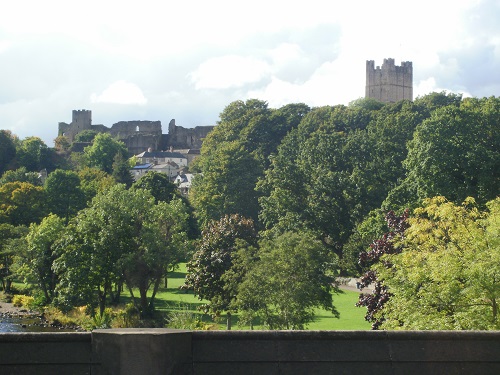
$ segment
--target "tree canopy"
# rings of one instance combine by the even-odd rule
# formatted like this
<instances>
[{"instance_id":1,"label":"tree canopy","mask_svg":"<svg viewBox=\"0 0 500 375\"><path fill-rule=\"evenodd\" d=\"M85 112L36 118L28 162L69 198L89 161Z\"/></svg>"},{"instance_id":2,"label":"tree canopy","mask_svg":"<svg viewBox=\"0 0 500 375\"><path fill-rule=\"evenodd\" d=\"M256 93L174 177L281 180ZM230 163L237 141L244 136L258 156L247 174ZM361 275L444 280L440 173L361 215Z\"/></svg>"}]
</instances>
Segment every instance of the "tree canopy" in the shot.
<instances>
[{"instance_id":1,"label":"tree canopy","mask_svg":"<svg viewBox=\"0 0 500 375\"><path fill-rule=\"evenodd\" d=\"M442 197L424 200L424 205L415 211L415 216L409 218L409 227L405 232L405 236L398 241L402 247L402 253L385 255L381 259L391 267L379 265L375 269L391 296L379 314L384 319L380 328L391 329L446 329L471 330L500 329L500 321L498 307L500 300L500 253L499 249L500 211L500 197L487 204L487 211L481 212L471 197L458 206Z\"/></svg>"},{"instance_id":2,"label":"tree canopy","mask_svg":"<svg viewBox=\"0 0 500 375\"><path fill-rule=\"evenodd\" d=\"M125 160L127 157L127 150L124 143L114 139L109 133L100 133L96 135L92 144L84 149L84 153L87 158L89 166L97 168L109 174L113 173L113 164L115 156L120 153Z\"/></svg>"},{"instance_id":3,"label":"tree canopy","mask_svg":"<svg viewBox=\"0 0 500 375\"><path fill-rule=\"evenodd\" d=\"M251 246L256 245L257 237L252 220L237 214L223 216L220 220L210 222L203 231L201 241L192 259L187 265L186 288L192 289L198 298L208 300L207 304L203 306L204 310L216 316L225 311L229 313L232 311L232 303L236 296L235 288L227 284L236 282L223 277L233 268L233 258L238 248L245 243ZM230 313L228 318L228 329L230 329Z\"/></svg>"},{"instance_id":4,"label":"tree canopy","mask_svg":"<svg viewBox=\"0 0 500 375\"><path fill-rule=\"evenodd\" d=\"M286 232L275 239L261 241L256 256L258 260L253 263L238 289L236 304L243 312L243 317L249 321L258 317L270 329L303 329L315 318L315 309L321 307L331 312L338 318L339 314L333 305L332 292L337 289L333 287L334 283L335 268L334 261L328 251L322 243L309 234L304 232L298 233Z\"/></svg>"},{"instance_id":5,"label":"tree canopy","mask_svg":"<svg viewBox=\"0 0 500 375\"><path fill-rule=\"evenodd\" d=\"M128 288L134 303L143 316L150 316L154 308L154 300L162 278L166 275L167 267L176 263L185 247L187 218L186 208L180 200L156 203L150 193L141 189L127 191L121 183L97 195L89 208L81 210L71 223L60 243L63 254L55 263L55 268L61 273L60 294L60 304L72 305L77 302L92 303L97 300L102 315L108 298L115 285L123 281ZM138 288L139 296L135 297L134 288Z\"/></svg>"}]
</instances>

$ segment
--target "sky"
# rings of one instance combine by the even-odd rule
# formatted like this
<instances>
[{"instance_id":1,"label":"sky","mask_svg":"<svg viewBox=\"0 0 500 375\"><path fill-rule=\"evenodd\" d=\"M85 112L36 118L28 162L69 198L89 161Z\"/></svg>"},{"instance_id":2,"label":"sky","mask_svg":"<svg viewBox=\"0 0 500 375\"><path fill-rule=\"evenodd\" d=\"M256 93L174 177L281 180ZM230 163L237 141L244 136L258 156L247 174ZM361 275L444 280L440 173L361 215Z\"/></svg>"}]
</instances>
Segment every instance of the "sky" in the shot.
<instances>
[{"instance_id":1,"label":"sky","mask_svg":"<svg viewBox=\"0 0 500 375\"><path fill-rule=\"evenodd\" d=\"M345 104L364 96L366 80L366 60L374 60L376 65L382 65L384 58L394 58L397 65L404 61L412 61L414 98L436 91L445 91L476 97L500 96L500 0L349 0L312 0L302 1L256 0L248 1L226 0L144 0L138 1L118 0L15 0L2 3L0 15L0 129L8 129L22 139L31 136L41 137L50 148L57 135L59 122L71 123L72 109L92 110L92 123L110 126L119 121L144 120L161 121L165 134L172 118L178 125L189 128L202 125L215 125L225 107L234 101L254 98L266 101L272 109L291 103L305 103L312 107Z\"/></svg>"}]
</instances>

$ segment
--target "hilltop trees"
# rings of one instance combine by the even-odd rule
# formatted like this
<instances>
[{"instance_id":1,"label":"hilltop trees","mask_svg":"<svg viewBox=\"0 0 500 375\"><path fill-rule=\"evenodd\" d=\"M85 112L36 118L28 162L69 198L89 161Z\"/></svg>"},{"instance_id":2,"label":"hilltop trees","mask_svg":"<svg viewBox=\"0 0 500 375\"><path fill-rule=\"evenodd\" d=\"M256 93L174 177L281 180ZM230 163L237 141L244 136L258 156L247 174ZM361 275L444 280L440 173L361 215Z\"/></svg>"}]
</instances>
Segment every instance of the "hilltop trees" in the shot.
<instances>
[{"instance_id":1,"label":"hilltop trees","mask_svg":"<svg viewBox=\"0 0 500 375\"><path fill-rule=\"evenodd\" d=\"M85 157L87 158L88 166L97 168L109 174L113 173L113 164L115 156L120 153L125 160L127 157L127 150L123 142L113 139L111 135L107 133L100 133L95 136L92 145L85 148L84 151Z\"/></svg>"},{"instance_id":2,"label":"hilltop trees","mask_svg":"<svg viewBox=\"0 0 500 375\"><path fill-rule=\"evenodd\" d=\"M462 201L469 196L476 197L479 203L483 204L487 201L495 198L500 190L500 137L498 129L498 121L500 117L500 98L485 98L481 99L465 99L458 108L454 105L435 109L430 118L422 122L417 128L413 139L408 146L409 150L408 157L405 161L405 166L408 171L407 179L413 184L420 199L441 195L457 203Z\"/></svg>"},{"instance_id":3,"label":"hilltop trees","mask_svg":"<svg viewBox=\"0 0 500 375\"><path fill-rule=\"evenodd\" d=\"M256 221L258 217L259 205L258 201L259 193L255 189L258 179L263 176L264 171L269 162L269 157L276 149L287 132L297 126L301 120L309 111L309 107L304 104L291 104L276 110L269 109L266 102L254 99L244 101L236 101L228 105L220 115L220 121L213 131L209 133L202 146L202 155L196 162L196 166L203 174L194 181L191 193L191 197L202 226L206 225L210 220L218 220L224 215L237 213Z\"/></svg>"},{"instance_id":4,"label":"hilltop trees","mask_svg":"<svg viewBox=\"0 0 500 375\"><path fill-rule=\"evenodd\" d=\"M21 225L28 226L32 223L39 223L46 214L45 193L42 187L33 185L25 182L11 182L0 186L0 223L8 223L16 226Z\"/></svg>"},{"instance_id":5,"label":"hilltop trees","mask_svg":"<svg viewBox=\"0 0 500 375\"><path fill-rule=\"evenodd\" d=\"M52 167L51 160L51 156L52 152L47 146L40 138L36 137L28 137L21 141L18 148L16 157L20 165L24 167L29 171L39 171L44 168L48 168Z\"/></svg>"},{"instance_id":6,"label":"hilltop trees","mask_svg":"<svg viewBox=\"0 0 500 375\"><path fill-rule=\"evenodd\" d=\"M16 148L14 140L12 133L6 130L0 130L0 175L6 171L10 163L14 160L16 153Z\"/></svg>"},{"instance_id":7,"label":"hilltop trees","mask_svg":"<svg viewBox=\"0 0 500 375\"><path fill-rule=\"evenodd\" d=\"M80 186L81 181L77 173L72 171L66 171L58 169L48 175L44 186L47 199L47 203L50 211L65 220L66 224L68 223L69 219L77 214L82 209L86 206L85 194L82 190Z\"/></svg>"}]
</instances>

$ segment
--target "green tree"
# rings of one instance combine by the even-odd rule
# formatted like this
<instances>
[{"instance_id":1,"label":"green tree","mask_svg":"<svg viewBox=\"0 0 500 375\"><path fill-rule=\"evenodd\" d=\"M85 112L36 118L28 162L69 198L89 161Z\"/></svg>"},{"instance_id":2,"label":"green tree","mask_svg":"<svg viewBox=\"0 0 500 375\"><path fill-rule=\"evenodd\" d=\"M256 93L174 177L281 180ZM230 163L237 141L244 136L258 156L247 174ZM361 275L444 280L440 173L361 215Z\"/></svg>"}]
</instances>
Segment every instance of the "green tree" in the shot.
<instances>
[{"instance_id":1,"label":"green tree","mask_svg":"<svg viewBox=\"0 0 500 375\"><path fill-rule=\"evenodd\" d=\"M237 214L256 219L258 214L258 202L255 188L258 178L262 173L262 166L253 154L249 152L239 141L225 142L205 156L200 164L203 174L194 179L190 194L191 200L203 228L211 220L217 220L227 214Z\"/></svg>"},{"instance_id":2,"label":"green tree","mask_svg":"<svg viewBox=\"0 0 500 375\"><path fill-rule=\"evenodd\" d=\"M356 176L358 170L362 170L366 164L367 154L362 147L353 147L352 142L357 133L365 130L373 114L360 108L339 107L319 107L306 114L297 129L290 131L278 148L278 153L272 158L270 167L266 172L265 178L259 181L257 188L262 195L260 199L261 211L259 216L264 226L276 236L287 231L306 229L312 231L340 257L342 256L342 246L349 236L355 223L372 208L376 208L376 203L362 204L366 199L367 191Z\"/></svg>"},{"instance_id":3,"label":"green tree","mask_svg":"<svg viewBox=\"0 0 500 375\"><path fill-rule=\"evenodd\" d=\"M131 189L143 189L149 191L155 199L156 203L163 201L168 203L174 199L181 199L189 212L188 225L188 237L193 240L199 237L200 234L194 210L189 200L181 195L176 185L170 181L169 177L166 174L158 172L149 172L143 176L132 185Z\"/></svg>"},{"instance_id":4,"label":"green tree","mask_svg":"<svg viewBox=\"0 0 500 375\"><path fill-rule=\"evenodd\" d=\"M77 172L80 180L80 188L84 193L86 197L86 201L89 202L99 193L108 189L115 185L116 183L112 176L101 170L94 168L85 167Z\"/></svg>"},{"instance_id":5,"label":"green tree","mask_svg":"<svg viewBox=\"0 0 500 375\"><path fill-rule=\"evenodd\" d=\"M408 155L404 163L407 173L401 187L390 195L386 205L399 206L406 203L421 203L425 198L441 195L457 204L470 196L475 198L480 205L496 197L500 188L500 133L499 129L500 119L500 98L484 98L482 99L465 99L459 106L453 105L439 108L432 112L431 117L424 121L417 127L414 138L408 145ZM392 197L402 196L403 203Z\"/></svg>"},{"instance_id":6,"label":"green tree","mask_svg":"<svg viewBox=\"0 0 500 375\"><path fill-rule=\"evenodd\" d=\"M2 177L0 179L0 186L10 182L26 182L31 184L35 186L42 186L42 180L40 177L39 173L35 172L28 172L25 167L21 167L15 170L9 170L3 173Z\"/></svg>"},{"instance_id":7,"label":"green tree","mask_svg":"<svg viewBox=\"0 0 500 375\"><path fill-rule=\"evenodd\" d=\"M272 240L261 240L258 254L259 259L248 272L238 289L237 304L249 321L257 316L270 329L304 329L306 325L314 319L316 308L322 307L330 311L338 318L339 314L333 305L332 291L336 290L333 277L335 268L331 258L331 254L325 246L312 235L304 232L296 233L287 232Z\"/></svg>"},{"instance_id":8,"label":"green tree","mask_svg":"<svg viewBox=\"0 0 500 375\"><path fill-rule=\"evenodd\" d=\"M199 246L192 259L187 265L185 288L193 289L195 295L201 299L205 299L209 301L203 308L205 312L209 312L216 316L223 312L227 312L227 328L231 330L231 312L234 305L233 301L236 297L236 292L234 286L235 280L229 280L223 276L232 270L233 264L233 257L239 247L242 247L245 243L251 246L256 245L257 236L252 220L237 214L226 215L219 220L210 222L202 232L202 239Z\"/></svg>"},{"instance_id":9,"label":"green tree","mask_svg":"<svg viewBox=\"0 0 500 375\"><path fill-rule=\"evenodd\" d=\"M14 137L10 131L6 130L0 130L0 174L4 173L9 167L9 166L14 159L16 155L16 148L14 140Z\"/></svg>"},{"instance_id":10,"label":"green tree","mask_svg":"<svg viewBox=\"0 0 500 375\"><path fill-rule=\"evenodd\" d=\"M42 295L46 303L50 303L55 298L55 292L59 279L53 268L54 261L59 257L55 247L55 243L60 237L65 228L64 224L64 220L52 214L42 220L40 224L31 224L26 239L26 251L20 256L22 257L20 273L24 276L27 283L34 286Z\"/></svg>"},{"instance_id":11,"label":"green tree","mask_svg":"<svg viewBox=\"0 0 500 375\"><path fill-rule=\"evenodd\" d=\"M132 189L141 189L148 190L152 195L155 199L156 202L162 201L167 202L171 201L172 199L180 197L180 195L176 186L176 185L171 182L166 174L157 172L149 172L143 176L132 185Z\"/></svg>"},{"instance_id":12,"label":"green tree","mask_svg":"<svg viewBox=\"0 0 500 375\"><path fill-rule=\"evenodd\" d=\"M127 157L127 150L125 145L123 142L113 139L111 135L107 133L100 133L95 137L92 145L85 148L84 153L88 161L90 167L94 167L102 170L109 174L113 173L113 164L116 154L120 153L125 160Z\"/></svg>"},{"instance_id":13,"label":"green tree","mask_svg":"<svg viewBox=\"0 0 500 375\"><path fill-rule=\"evenodd\" d=\"M276 110L268 108L267 102L254 99L250 99L246 101L236 101L228 105L220 115L220 120L214 130L210 132L204 141L202 149L202 155L196 161L192 168L202 173L194 184L192 191L193 204L199 213L200 220L203 226L210 220L217 220L225 214L239 213L257 220L258 204L258 194L255 189L258 178L262 177L264 170L269 164L269 157L275 152L283 137L292 129L298 126L303 117L310 111L309 107L301 103L288 105Z\"/></svg>"},{"instance_id":14,"label":"green tree","mask_svg":"<svg viewBox=\"0 0 500 375\"><path fill-rule=\"evenodd\" d=\"M66 171L58 169L51 173L50 173L45 182L45 191L47 199L47 203L49 211L65 220L66 225L68 223L70 218L76 215L79 210L83 209L86 205L86 197L80 186L80 179L77 173L73 171Z\"/></svg>"},{"instance_id":15,"label":"green tree","mask_svg":"<svg viewBox=\"0 0 500 375\"><path fill-rule=\"evenodd\" d=\"M130 171L130 167L127 160L124 157L122 153L118 152L115 156L113 160L112 170L112 175L117 183L123 183L128 188L130 188L134 182L134 179Z\"/></svg>"},{"instance_id":16,"label":"green tree","mask_svg":"<svg viewBox=\"0 0 500 375\"><path fill-rule=\"evenodd\" d=\"M92 142L98 133L97 131L91 130L86 129L78 133L74 138L74 142Z\"/></svg>"},{"instance_id":17,"label":"green tree","mask_svg":"<svg viewBox=\"0 0 500 375\"><path fill-rule=\"evenodd\" d=\"M28 137L21 141L18 149L17 150L17 157L19 164L27 169L30 172L39 171L44 168L50 169L52 166L52 157L50 149L47 146L39 137Z\"/></svg>"},{"instance_id":18,"label":"green tree","mask_svg":"<svg viewBox=\"0 0 500 375\"><path fill-rule=\"evenodd\" d=\"M54 147L57 151L61 152L65 152L69 150L71 146L70 142L68 140L65 136L60 135L54 139Z\"/></svg>"},{"instance_id":19,"label":"green tree","mask_svg":"<svg viewBox=\"0 0 500 375\"><path fill-rule=\"evenodd\" d=\"M24 237L27 233L27 228L23 226L14 226L10 224L0 224L0 278L4 292L10 293L14 275L15 273L15 259L19 254L18 247L16 246L18 241Z\"/></svg>"},{"instance_id":20,"label":"green tree","mask_svg":"<svg viewBox=\"0 0 500 375\"><path fill-rule=\"evenodd\" d=\"M0 222L9 223L15 226L21 225L28 226L32 223L38 223L46 215L45 193L42 187L33 185L25 182L11 182L0 186Z\"/></svg>"},{"instance_id":21,"label":"green tree","mask_svg":"<svg viewBox=\"0 0 500 375\"><path fill-rule=\"evenodd\" d=\"M500 300L500 253L499 249L500 217L500 197L487 203L488 211L480 212L470 197L461 205L456 205L442 197L424 200L424 206L415 211L415 216L409 219L410 226L401 242L403 250L400 254L386 255L381 259L391 267L376 267L384 286L391 292L391 297L380 313L384 320L381 328L390 329L430 329L473 330L500 329L500 323L498 307Z\"/></svg>"},{"instance_id":22,"label":"green tree","mask_svg":"<svg viewBox=\"0 0 500 375\"><path fill-rule=\"evenodd\" d=\"M124 185L119 184L95 197L90 207L81 211L71 223L60 245L64 252L54 267L62 273L60 289L61 296L60 303L71 305L77 302L91 304L97 300L101 314L114 287L124 281L130 292L134 303L144 317L149 316L154 308L154 300L162 278L166 275L167 268L177 262L186 242L185 229L187 218L185 206L177 199L169 203L161 202L156 205L153 197L145 190L126 190ZM139 298L134 295L134 288L139 290Z\"/></svg>"}]
</instances>

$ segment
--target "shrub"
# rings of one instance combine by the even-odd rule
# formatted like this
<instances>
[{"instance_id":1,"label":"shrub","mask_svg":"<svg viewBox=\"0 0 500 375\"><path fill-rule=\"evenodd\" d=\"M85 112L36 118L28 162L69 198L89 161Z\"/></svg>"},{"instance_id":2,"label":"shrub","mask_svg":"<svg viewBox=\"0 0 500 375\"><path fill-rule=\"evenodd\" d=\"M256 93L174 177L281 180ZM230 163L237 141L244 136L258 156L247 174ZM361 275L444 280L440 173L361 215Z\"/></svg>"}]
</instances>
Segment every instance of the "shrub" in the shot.
<instances>
[{"instance_id":1,"label":"shrub","mask_svg":"<svg viewBox=\"0 0 500 375\"><path fill-rule=\"evenodd\" d=\"M30 296L22 295L14 295L12 299L12 304L17 307L24 307L28 308L32 307L34 302L34 298Z\"/></svg>"}]
</instances>

